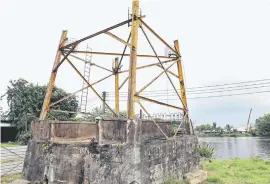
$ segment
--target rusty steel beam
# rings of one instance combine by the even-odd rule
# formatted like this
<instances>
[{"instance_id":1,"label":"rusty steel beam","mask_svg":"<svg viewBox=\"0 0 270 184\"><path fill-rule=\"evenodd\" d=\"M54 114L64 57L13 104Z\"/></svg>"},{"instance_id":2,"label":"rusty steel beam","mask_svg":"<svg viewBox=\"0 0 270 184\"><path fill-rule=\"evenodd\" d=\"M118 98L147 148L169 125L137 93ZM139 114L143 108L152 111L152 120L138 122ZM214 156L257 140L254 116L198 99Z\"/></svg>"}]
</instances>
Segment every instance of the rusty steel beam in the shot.
<instances>
[{"instance_id":1,"label":"rusty steel beam","mask_svg":"<svg viewBox=\"0 0 270 184\"><path fill-rule=\"evenodd\" d=\"M178 75L169 70L167 72L172 75L178 79L179 78ZM161 68L163 67L160 65L156 65Z\"/></svg>"},{"instance_id":2,"label":"rusty steel beam","mask_svg":"<svg viewBox=\"0 0 270 184\"><path fill-rule=\"evenodd\" d=\"M66 96L51 104L50 105L49 107L51 107L63 101L64 100L65 100L71 97L85 89L86 89L90 86L87 86L77 91ZM102 78L99 80L91 84L92 86L108 78L114 74L111 74L107 76L103 78Z\"/></svg>"},{"instance_id":3,"label":"rusty steel beam","mask_svg":"<svg viewBox=\"0 0 270 184\"><path fill-rule=\"evenodd\" d=\"M136 92L136 69L137 61L138 33L139 22L137 18L139 13L139 0L133 0L132 3L132 16L131 35L131 43L132 47L130 50L130 56L129 71L128 90L127 109L127 118L130 119L134 119L135 117L135 98L134 96Z\"/></svg>"},{"instance_id":4,"label":"rusty steel beam","mask_svg":"<svg viewBox=\"0 0 270 184\"><path fill-rule=\"evenodd\" d=\"M182 65L181 57L179 58L178 58L177 62L177 66L179 78L180 89L181 95L182 103L184 107L184 115L186 115L188 120L189 118L188 111L188 107L187 103L185 87L184 80ZM191 134L191 128L190 121L187 121L185 124L186 129L187 133L187 134ZM174 43L176 49L180 56L180 49L179 45L178 40L175 40Z\"/></svg>"},{"instance_id":5,"label":"rusty steel beam","mask_svg":"<svg viewBox=\"0 0 270 184\"><path fill-rule=\"evenodd\" d=\"M130 56L130 54L113 53L104 52L100 52L86 51L85 51L72 51L72 53L84 54L89 53L89 54L102 55L117 56ZM153 58L156 58L156 56L150 55L137 54L137 57ZM162 56L158 56L159 58L172 59L177 59L177 57Z\"/></svg>"},{"instance_id":6,"label":"rusty steel beam","mask_svg":"<svg viewBox=\"0 0 270 184\"><path fill-rule=\"evenodd\" d=\"M125 41L112 33L108 32L105 32L106 35L110 36L115 39L124 44L130 47L132 47L131 44Z\"/></svg>"},{"instance_id":7,"label":"rusty steel beam","mask_svg":"<svg viewBox=\"0 0 270 184\"><path fill-rule=\"evenodd\" d=\"M124 49L121 56L120 60L117 70L118 72L121 66L122 61L127 48L127 45L125 45ZM131 36L131 31L128 37L127 42L129 43Z\"/></svg>"},{"instance_id":8,"label":"rusty steel beam","mask_svg":"<svg viewBox=\"0 0 270 184\"><path fill-rule=\"evenodd\" d=\"M113 72L113 71L98 65L94 63L90 62L91 65L91 66L95 66L104 70L105 70L109 72ZM90 61L87 61L81 58L74 55L70 54L71 57L75 58L84 62L88 62Z\"/></svg>"},{"instance_id":9,"label":"rusty steel beam","mask_svg":"<svg viewBox=\"0 0 270 184\"><path fill-rule=\"evenodd\" d=\"M79 43L89 39L93 37L97 36L101 34L109 31L116 28L124 25L132 21L132 19L128 19L128 20L122 22L118 24L117 24L105 29L93 34L78 40L74 42L69 44L62 47L60 48L62 49L69 48L67 47L73 46L79 44Z\"/></svg>"},{"instance_id":10,"label":"rusty steel beam","mask_svg":"<svg viewBox=\"0 0 270 184\"><path fill-rule=\"evenodd\" d=\"M67 35L67 31L62 31L62 33L61 37L57 51L57 54L56 54L54 63L50 78L46 93L43 104L40 116L40 120L44 120L46 117L46 116L49 106L52 94L52 93L54 86L57 73L57 69L55 72L53 71L56 65L57 66L59 64L61 57L61 53L60 49L59 49L62 44L66 41Z\"/></svg>"},{"instance_id":11,"label":"rusty steel beam","mask_svg":"<svg viewBox=\"0 0 270 184\"><path fill-rule=\"evenodd\" d=\"M156 66L161 67L157 65L160 65L160 63L153 63L151 64L145 65L137 67L136 70L142 69L154 66ZM162 63L166 63L171 62L177 60L175 59L171 59L173 60L162 61ZM118 72L120 73L125 73L129 71L130 70L124 70L122 71ZM175 73L174 75L176 75ZM177 77L178 79L178 76Z\"/></svg>"},{"instance_id":12,"label":"rusty steel beam","mask_svg":"<svg viewBox=\"0 0 270 184\"><path fill-rule=\"evenodd\" d=\"M153 122L165 137L167 140L168 138L168 136L166 135L158 124L158 122L157 124L154 118L152 118L152 117L148 112L145 107L144 107L140 101L137 101L137 102L143 110L148 116L149 117L150 117Z\"/></svg>"},{"instance_id":13,"label":"rusty steel beam","mask_svg":"<svg viewBox=\"0 0 270 184\"><path fill-rule=\"evenodd\" d=\"M157 54L147 35L144 30L143 27L140 27L149 44L153 51L160 64L162 68L165 72L166 75L175 91L175 92L177 95L182 104L184 105L184 104L178 92L171 79L164 67L160 60L160 59Z\"/></svg>"},{"instance_id":14,"label":"rusty steel beam","mask_svg":"<svg viewBox=\"0 0 270 184\"><path fill-rule=\"evenodd\" d=\"M139 17L138 18L143 26L144 26L153 34L164 44L179 57L180 57L180 56L176 50L174 49L164 40L149 26Z\"/></svg>"},{"instance_id":15,"label":"rusty steel beam","mask_svg":"<svg viewBox=\"0 0 270 184\"><path fill-rule=\"evenodd\" d=\"M182 65L182 63L181 58L178 58L177 63L178 74L179 78L178 77L179 81L180 87L181 98L183 103L184 109L185 107L185 112L184 112L185 114L188 113L188 107L187 103L186 94L184 80ZM178 41L179 40L175 40L174 43L176 49L180 56L180 49Z\"/></svg>"},{"instance_id":16,"label":"rusty steel beam","mask_svg":"<svg viewBox=\"0 0 270 184\"><path fill-rule=\"evenodd\" d=\"M129 76L126 77L126 78L119 87L119 91L127 81L129 78Z\"/></svg>"},{"instance_id":17,"label":"rusty steel beam","mask_svg":"<svg viewBox=\"0 0 270 184\"><path fill-rule=\"evenodd\" d=\"M137 96L139 94L150 85L157 79L165 72L176 63L176 61L174 62L169 66L165 69L158 75L154 78L148 83L144 86L138 91L136 92Z\"/></svg>"},{"instance_id":18,"label":"rusty steel beam","mask_svg":"<svg viewBox=\"0 0 270 184\"><path fill-rule=\"evenodd\" d=\"M183 108L179 107L169 104L157 101L152 99L137 95L135 95L137 98L147 101L161 105L173 108L180 110L185 110Z\"/></svg>"},{"instance_id":19,"label":"rusty steel beam","mask_svg":"<svg viewBox=\"0 0 270 184\"><path fill-rule=\"evenodd\" d=\"M115 110L117 115L119 116L119 75L117 71L116 70L115 77ZM119 64L118 58L115 58L115 63L113 64L115 64L114 68L117 69Z\"/></svg>"},{"instance_id":20,"label":"rusty steel beam","mask_svg":"<svg viewBox=\"0 0 270 184\"><path fill-rule=\"evenodd\" d=\"M64 97L60 99L55 102L51 103L49 107L51 107L69 98L82 91L83 90L89 88L87 87L89 86L85 87L79 90Z\"/></svg>"},{"instance_id":21,"label":"rusty steel beam","mask_svg":"<svg viewBox=\"0 0 270 184\"><path fill-rule=\"evenodd\" d=\"M88 85L92 90L98 97L101 101L105 103L105 104L111 112L115 115L117 114L110 108L110 106L105 102L104 102L102 98L98 93L88 81L84 77L80 72L73 64L69 59L69 58L66 59L68 62L76 72ZM63 55L65 54L63 53L62 53Z\"/></svg>"},{"instance_id":22,"label":"rusty steel beam","mask_svg":"<svg viewBox=\"0 0 270 184\"><path fill-rule=\"evenodd\" d=\"M66 54L58 64L54 67L53 72L56 72L57 70L62 64L66 59L71 52L75 49L76 45L72 47Z\"/></svg>"}]
</instances>

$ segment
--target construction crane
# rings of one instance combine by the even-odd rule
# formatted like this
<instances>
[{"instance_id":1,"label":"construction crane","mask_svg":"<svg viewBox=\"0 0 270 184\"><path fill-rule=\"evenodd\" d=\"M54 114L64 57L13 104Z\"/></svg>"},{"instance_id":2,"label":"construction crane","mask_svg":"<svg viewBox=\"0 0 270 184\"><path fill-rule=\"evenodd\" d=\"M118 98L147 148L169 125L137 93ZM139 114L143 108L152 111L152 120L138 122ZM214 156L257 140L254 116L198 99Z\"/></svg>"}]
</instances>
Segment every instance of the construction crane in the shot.
<instances>
[{"instance_id":1,"label":"construction crane","mask_svg":"<svg viewBox=\"0 0 270 184\"><path fill-rule=\"evenodd\" d=\"M251 107L249 114L247 123L246 128L246 132L250 131L249 130L249 123L252 110L252 109Z\"/></svg>"}]
</instances>

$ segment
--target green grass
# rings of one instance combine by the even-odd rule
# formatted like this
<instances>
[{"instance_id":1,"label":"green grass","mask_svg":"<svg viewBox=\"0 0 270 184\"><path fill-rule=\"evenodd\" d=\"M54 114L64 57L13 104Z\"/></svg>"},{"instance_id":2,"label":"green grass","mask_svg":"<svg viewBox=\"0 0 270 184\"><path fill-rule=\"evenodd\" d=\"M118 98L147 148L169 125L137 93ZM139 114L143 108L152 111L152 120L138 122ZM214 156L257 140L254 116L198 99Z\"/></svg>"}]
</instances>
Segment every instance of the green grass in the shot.
<instances>
[{"instance_id":1,"label":"green grass","mask_svg":"<svg viewBox=\"0 0 270 184\"><path fill-rule=\"evenodd\" d=\"M1 177L1 184L7 184L17 179L20 179L21 178L21 174L9 174L11 175L7 175L3 177Z\"/></svg>"},{"instance_id":2,"label":"green grass","mask_svg":"<svg viewBox=\"0 0 270 184\"><path fill-rule=\"evenodd\" d=\"M1 146L6 147L10 147L21 146L16 143L12 142L7 142L9 143L1 143Z\"/></svg>"},{"instance_id":3,"label":"green grass","mask_svg":"<svg viewBox=\"0 0 270 184\"><path fill-rule=\"evenodd\" d=\"M202 165L204 166L204 169L208 171L208 178L206 182L203 183L206 184L270 184L270 161L261 160L260 158L251 158L249 159L243 159L221 160L213 160L212 162L206 161L202 161Z\"/></svg>"},{"instance_id":4,"label":"green grass","mask_svg":"<svg viewBox=\"0 0 270 184\"><path fill-rule=\"evenodd\" d=\"M24 161L23 160L23 158L16 158L12 159L7 159L1 160L1 164L12 162Z\"/></svg>"}]
</instances>

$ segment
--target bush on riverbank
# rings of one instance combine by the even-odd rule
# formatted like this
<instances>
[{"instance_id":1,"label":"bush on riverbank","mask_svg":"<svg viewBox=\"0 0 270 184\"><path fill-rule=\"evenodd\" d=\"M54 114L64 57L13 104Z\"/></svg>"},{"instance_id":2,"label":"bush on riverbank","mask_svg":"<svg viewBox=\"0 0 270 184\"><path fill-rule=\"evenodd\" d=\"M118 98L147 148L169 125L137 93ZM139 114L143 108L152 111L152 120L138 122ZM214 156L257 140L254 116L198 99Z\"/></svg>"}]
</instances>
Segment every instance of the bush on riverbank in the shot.
<instances>
[{"instance_id":1,"label":"bush on riverbank","mask_svg":"<svg viewBox=\"0 0 270 184\"><path fill-rule=\"evenodd\" d=\"M213 155L215 151L214 152L214 148L210 148L210 146L209 145L203 146L205 145L199 147L199 153L200 157L205 158L212 158Z\"/></svg>"},{"instance_id":2,"label":"bush on riverbank","mask_svg":"<svg viewBox=\"0 0 270 184\"><path fill-rule=\"evenodd\" d=\"M208 177L207 182L203 183L206 184L234 184L238 183L245 184L266 184L270 183L270 161L266 161L256 157L253 158L247 159L243 159L221 160L214 160L211 162L206 161L202 161L202 165L204 166L204 169L208 171Z\"/></svg>"}]
</instances>

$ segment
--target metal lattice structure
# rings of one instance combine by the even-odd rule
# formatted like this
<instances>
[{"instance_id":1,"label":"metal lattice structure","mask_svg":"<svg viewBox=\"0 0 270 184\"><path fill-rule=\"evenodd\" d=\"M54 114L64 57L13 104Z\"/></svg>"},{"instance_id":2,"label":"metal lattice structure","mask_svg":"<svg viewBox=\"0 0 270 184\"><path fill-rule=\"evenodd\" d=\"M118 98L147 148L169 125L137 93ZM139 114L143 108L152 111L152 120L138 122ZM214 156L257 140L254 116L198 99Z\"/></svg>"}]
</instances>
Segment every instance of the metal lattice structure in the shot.
<instances>
[{"instance_id":1,"label":"metal lattice structure","mask_svg":"<svg viewBox=\"0 0 270 184\"><path fill-rule=\"evenodd\" d=\"M150 117L150 115L141 101L145 101L176 109L181 112L188 121L185 121L186 133L189 134L192 132L192 127L189 120L188 111L182 66L180 51L178 40L174 40L174 47L171 46L160 36L143 20L145 16L139 14L139 0L132 0L132 9L131 16L129 19L119 23L93 34L77 40L71 43L66 44L67 40L67 31L63 31L60 41L50 79L46 95L44 101L42 111L40 116L40 120L44 120L46 116L50 111L50 107L66 99L87 88L91 89L102 102L103 100L99 93L95 90L94 85L114 75L115 77L115 111L105 102L103 102L108 110L112 112L115 116L119 116L119 91L128 80L127 119L135 119L135 103L137 103L144 112ZM114 67L111 74L91 84L88 79L79 71L70 59L72 57L85 61L75 54L82 54L101 55L120 56L120 59L115 57ZM71 94L51 104L50 103L53 88L57 74L57 70L61 66L63 62L68 62L71 66L83 80L86 86L82 89ZM170 82L179 100L179 104L178 106L158 101L141 95L143 91L163 74L165 74ZM125 45L123 53L100 52L92 51L84 51L76 49L79 44L87 40L100 35L105 34L115 39ZM160 73L143 87L140 89L136 89L136 71L142 69L151 67L158 67L162 69ZM137 54L138 48L138 35L139 29L143 33L154 55ZM168 48L170 54L166 55L158 55L154 47L145 31L146 29ZM127 24L129 25L130 33L128 40L126 41L109 31ZM159 62L137 67L137 58L155 58ZM123 57L130 57L129 70L120 70L121 64ZM119 85L119 75L123 73L128 73L128 76L123 83ZM180 87L180 91L178 91L170 77L176 77L179 82ZM175 65L177 65L177 74L169 70ZM167 139L167 137L156 122L154 118L151 118L155 124L161 131ZM110 71L109 69L94 64L94 66ZM165 68L164 63L170 63L170 65ZM131 50L129 54L125 53L127 49Z\"/></svg>"}]
</instances>

